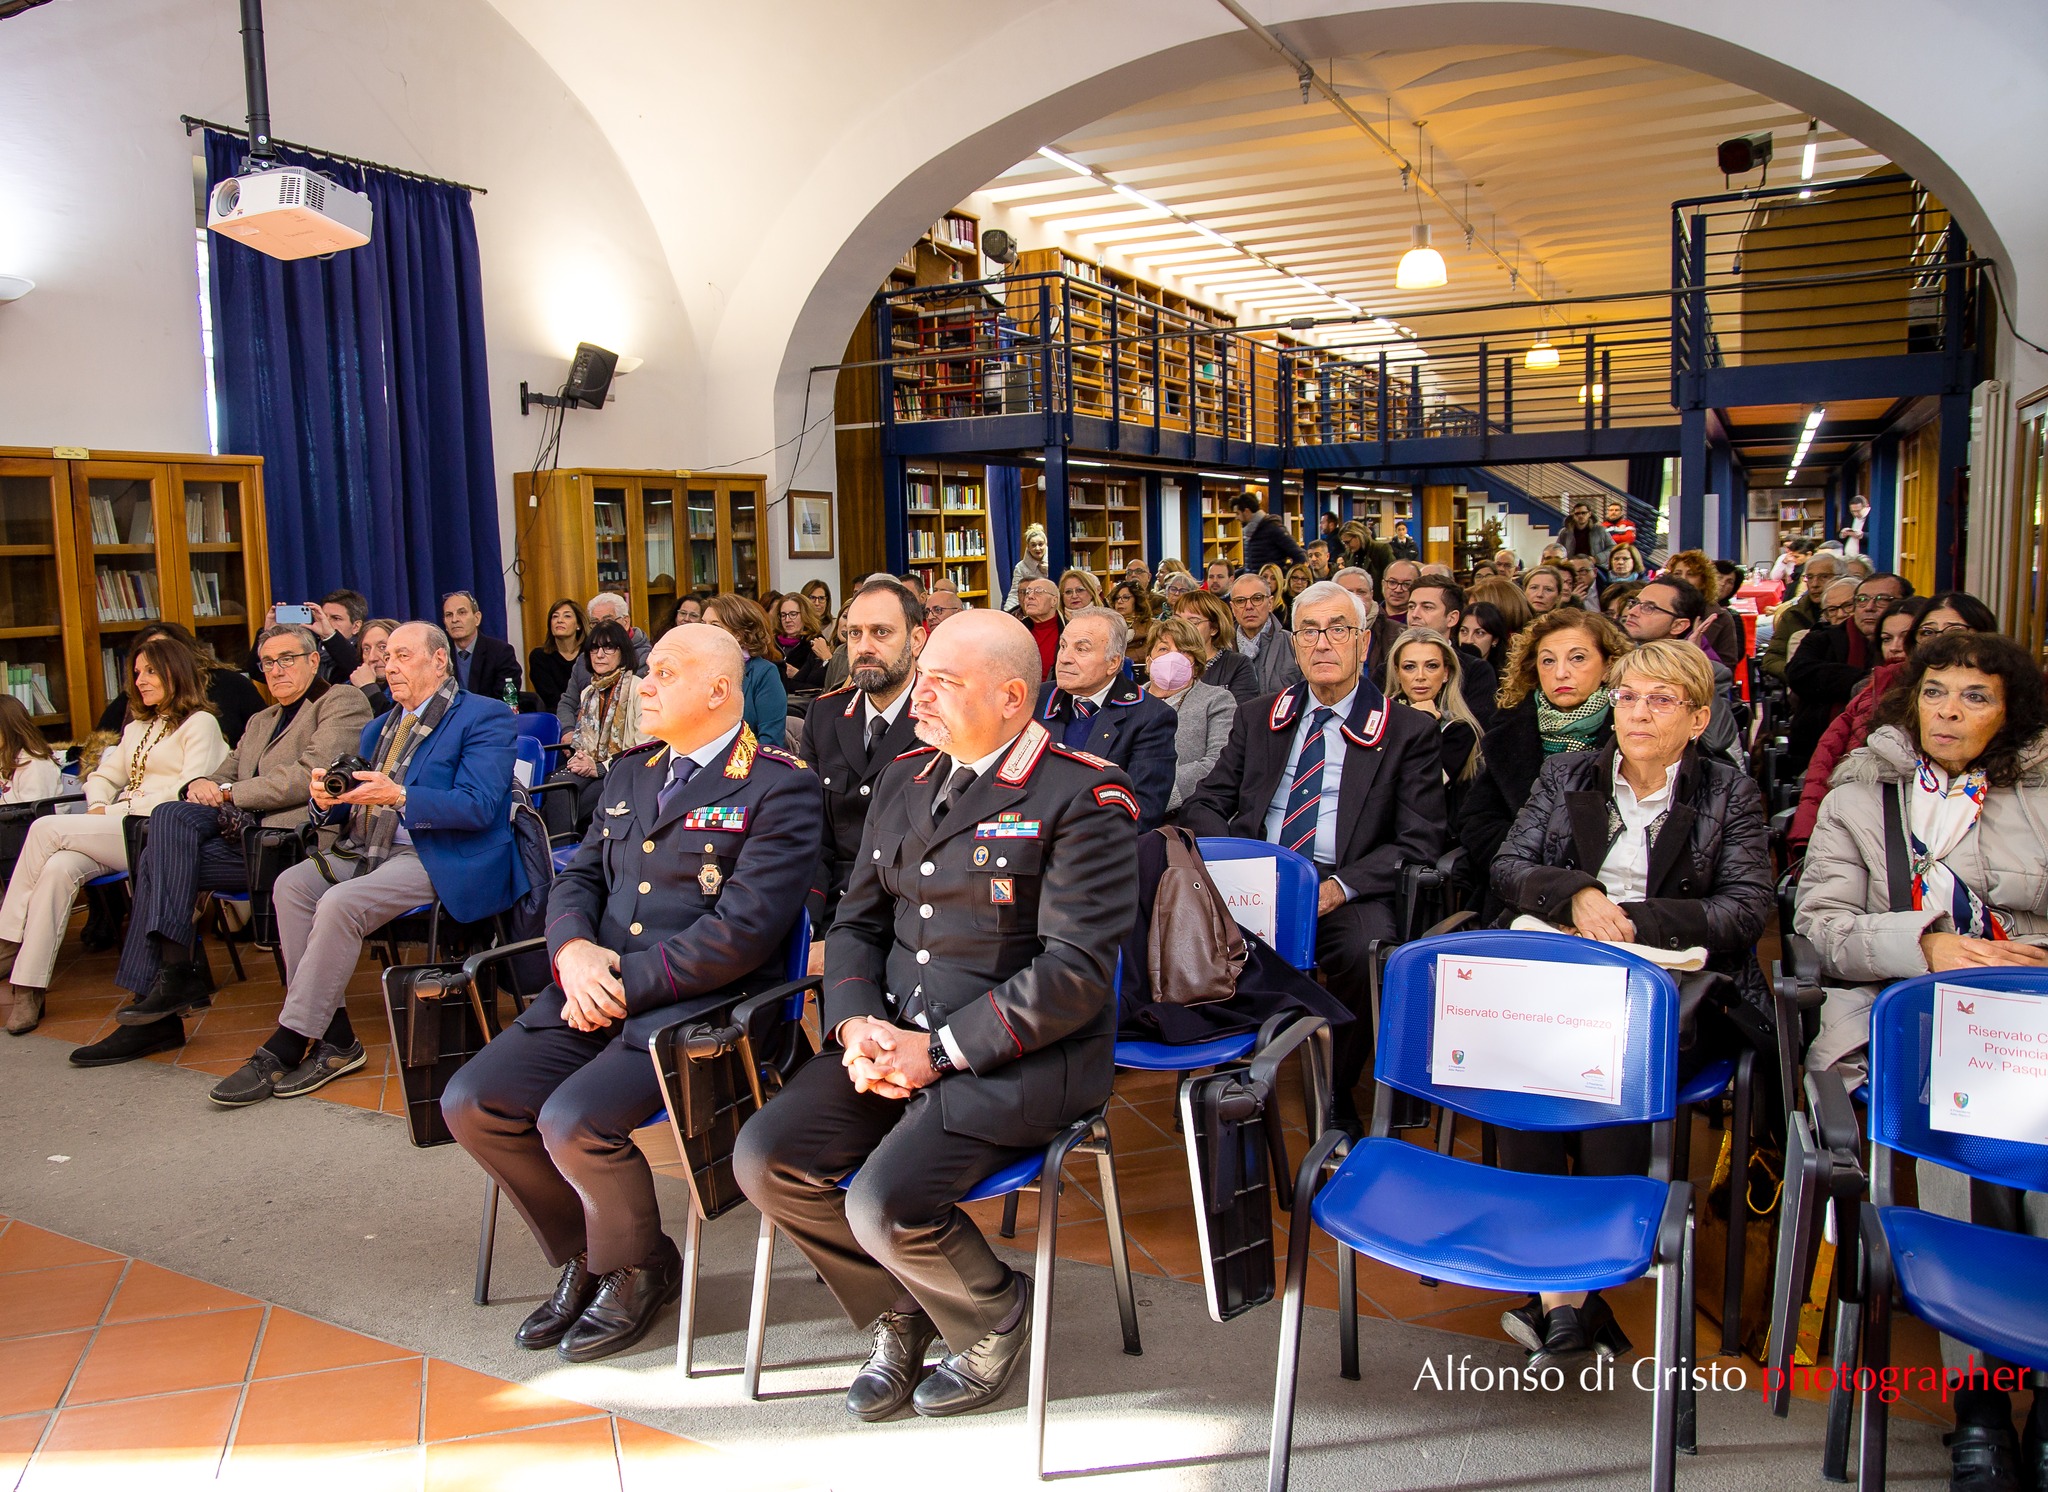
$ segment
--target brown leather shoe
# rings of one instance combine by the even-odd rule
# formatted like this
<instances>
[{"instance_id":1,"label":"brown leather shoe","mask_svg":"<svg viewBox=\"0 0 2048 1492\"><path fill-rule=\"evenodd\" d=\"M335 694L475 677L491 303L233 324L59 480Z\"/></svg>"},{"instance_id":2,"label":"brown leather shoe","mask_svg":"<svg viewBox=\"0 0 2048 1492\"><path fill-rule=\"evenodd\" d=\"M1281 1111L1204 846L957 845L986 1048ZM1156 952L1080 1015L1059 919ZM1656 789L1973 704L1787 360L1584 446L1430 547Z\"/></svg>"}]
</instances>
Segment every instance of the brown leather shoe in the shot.
<instances>
[{"instance_id":1,"label":"brown leather shoe","mask_svg":"<svg viewBox=\"0 0 2048 1492\"><path fill-rule=\"evenodd\" d=\"M13 1002L5 1028L8 1034L17 1036L31 1032L39 1025L44 1013L45 992L41 989L12 986Z\"/></svg>"}]
</instances>

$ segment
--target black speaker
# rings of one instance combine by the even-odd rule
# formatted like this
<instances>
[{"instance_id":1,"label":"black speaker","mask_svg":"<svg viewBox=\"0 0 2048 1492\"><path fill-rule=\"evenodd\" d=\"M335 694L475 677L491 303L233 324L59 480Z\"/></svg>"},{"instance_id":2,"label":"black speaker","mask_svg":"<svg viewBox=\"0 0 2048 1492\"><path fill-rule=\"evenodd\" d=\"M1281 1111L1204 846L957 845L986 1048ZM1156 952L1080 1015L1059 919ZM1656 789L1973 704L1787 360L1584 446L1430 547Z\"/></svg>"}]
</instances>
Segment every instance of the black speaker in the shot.
<instances>
[{"instance_id":1,"label":"black speaker","mask_svg":"<svg viewBox=\"0 0 2048 1492\"><path fill-rule=\"evenodd\" d=\"M1717 148L1717 162L1724 175L1744 174L1767 164L1773 158L1773 136L1766 131L1724 140Z\"/></svg>"},{"instance_id":2,"label":"black speaker","mask_svg":"<svg viewBox=\"0 0 2048 1492\"><path fill-rule=\"evenodd\" d=\"M615 372L619 355L592 344L581 343L576 350L563 396L571 403L594 409L602 408Z\"/></svg>"}]
</instances>

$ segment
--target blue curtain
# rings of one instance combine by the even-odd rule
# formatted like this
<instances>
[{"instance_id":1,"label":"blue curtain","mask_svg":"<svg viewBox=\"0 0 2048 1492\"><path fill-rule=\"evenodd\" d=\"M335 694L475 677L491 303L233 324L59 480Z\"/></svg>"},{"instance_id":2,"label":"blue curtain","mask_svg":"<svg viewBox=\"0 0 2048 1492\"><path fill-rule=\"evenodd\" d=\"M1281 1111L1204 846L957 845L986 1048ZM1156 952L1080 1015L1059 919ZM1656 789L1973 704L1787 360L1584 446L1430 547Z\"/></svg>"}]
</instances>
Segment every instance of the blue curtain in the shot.
<instances>
[{"instance_id":1,"label":"blue curtain","mask_svg":"<svg viewBox=\"0 0 2048 1492\"><path fill-rule=\"evenodd\" d=\"M218 235L209 236L217 401L223 450L264 457L270 581L274 600L299 602L347 585L367 594L373 615L439 619L439 596L455 588L475 591L491 633L506 615L489 405L478 244L468 191L284 150L285 163L308 167L370 198L375 218L370 244L323 259L277 261ZM209 129L205 137L209 186L242 171L245 141Z\"/></svg>"},{"instance_id":2,"label":"blue curtain","mask_svg":"<svg viewBox=\"0 0 2048 1492\"><path fill-rule=\"evenodd\" d=\"M1022 553L1021 471L1017 466L990 465L987 469L987 486L993 547L992 590L988 605L996 610L1002 608L1013 570Z\"/></svg>"}]
</instances>

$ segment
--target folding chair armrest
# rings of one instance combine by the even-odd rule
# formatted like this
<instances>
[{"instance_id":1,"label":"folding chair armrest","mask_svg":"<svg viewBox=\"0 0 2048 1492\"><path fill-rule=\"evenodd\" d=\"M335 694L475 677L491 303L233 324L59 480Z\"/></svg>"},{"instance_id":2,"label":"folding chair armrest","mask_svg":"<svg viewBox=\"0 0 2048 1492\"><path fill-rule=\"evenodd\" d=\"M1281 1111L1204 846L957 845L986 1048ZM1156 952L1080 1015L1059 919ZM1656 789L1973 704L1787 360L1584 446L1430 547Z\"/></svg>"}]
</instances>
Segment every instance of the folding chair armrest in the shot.
<instances>
[{"instance_id":1,"label":"folding chair armrest","mask_svg":"<svg viewBox=\"0 0 2048 1492\"><path fill-rule=\"evenodd\" d=\"M1281 1067L1303 1045L1329 1025L1324 1017L1311 1015L1294 1018L1272 1034L1268 1034L1276 1019L1285 1021L1286 1017L1271 1018L1261 1030L1259 1046L1255 1053L1250 1072L1252 1084L1270 1093Z\"/></svg>"},{"instance_id":2,"label":"folding chair armrest","mask_svg":"<svg viewBox=\"0 0 2048 1492\"><path fill-rule=\"evenodd\" d=\"M1806 1071L1805 1087L1819 1142L1840 1158L1855 1159L1861 1152L1861 1133L1845 1081L1837 1070L1831 1068L1823 1071Z\"/></svg>"},{"instance_id":3,"label":"folding chair armrest","mask_svg":"<svg viewBox=\"0 0 2048 1492\"><path fill-rule=\"evenodd\" d=\"M1454 845L1436 859L1434 870L1440 884L1449 884L1454 880L1466 857L1466 849L1461 845Z\"/></svg>"},{"instance_id":4,"label":"folding chair armrest","mask_svg":"<svg viewBox=\"0 0 2048 1492\"><path fill-rule=\"evenodd\" d=\"M1418 935L1418 939L1427 938L1449 934L1477 920L1479 914L1470 910L1461 910L1443 919Z\"/></svg>"},{"instance_id":5,"label":"folding chair armrest","mask_svg":"<svg viewBox=\"0 0 2048 1492\"><path fill-rule=\"evenodd\" d=\"M542 937L523 940L483 951L468 958L462 966L463 975L473 986L482 970L493 963L504 962L547 947L547 939Z\"/></svg>"},{"instance_id":6,"label":"folding chair armrest","mask_svg":"<svg viewBox=\"0 0 2048 1492\"><path fill-rule=\"evenodd\" d=\"M823 975L808 975L803 978L781 984L749 997L738 1005L733 1012L733 1022L754 1038L765 1031L773 1015L799 992L806 992L822 1000Z\"/></svg>"},{"instance_id":7,"label":"folding chair armrest","mask_svg":"<svg viewBox=\"0 0 2048 1492\"><path fill-rule=\"evenodd\" d=\"M1683 1251L1686 1219L1692 1205L1693 1191L1690 1181L1673 1181L1670 1185L1665 1206L1658 1225L1656 1256L1659 1262L1672 1263L1680 1259Z\"/></svg>"},{"instance_id":8,"label":"folding chair armrest","mask_svg":"<svg viewBox=\"0 0 2048 1492\"><path fill-rule=\"evenodd\" d=\"M60 805L85 802L85 795L82 790L74 789L50 797L12 804L0 805L0 823L30 822L34 819L54 814Z\"/></svg>"},{"instance_id":9,"label":"folding chair armrest","mask_svg":"<svg viewBox=\"0 0 2048 1492\"><path fill-rule=\"evenodd\" d=\"M574 792L579 791L582 785L580 782L566 781L561 782L542 780L528 789L529 799L537 799L547 793Z\"/></svg>"}]
</instances>

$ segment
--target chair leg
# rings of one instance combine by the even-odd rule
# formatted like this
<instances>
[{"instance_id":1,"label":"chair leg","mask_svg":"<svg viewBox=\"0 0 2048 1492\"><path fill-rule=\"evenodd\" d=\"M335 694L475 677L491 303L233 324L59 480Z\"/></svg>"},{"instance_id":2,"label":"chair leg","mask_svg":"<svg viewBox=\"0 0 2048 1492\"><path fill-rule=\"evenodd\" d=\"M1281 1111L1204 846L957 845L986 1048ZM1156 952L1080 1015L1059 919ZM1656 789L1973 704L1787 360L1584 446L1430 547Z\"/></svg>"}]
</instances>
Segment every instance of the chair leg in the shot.
<instances>
[{"instance_id":1,"label":"chair leg","mask_svg":"<svg viewBox=\"0 0 2048 1492\"><path fill-rule=\"evenodd\" d=\"M1125 1353L1133 1356L1142 1355L1132 1280L1111 1139L1105 1117L1097 1126L1094 1150L1107 1227L1113 1276Z\"/></svg>"},{"instance_id":2,"label":"chair leg","mask_svg":"<svg viewBox=\"0 0 2048 1492\"><path fill-rule=\"evenodd\" d=\"M494 1178L487 1177L484 1209L479 1238L473 1297L474 1304L480 1307L488 1306L500 1190Z\"/></svg>"},{"instance_id":3,"label":"chair leg","mask_svg":"<svg viewBox=\"0 0 2048 1492\"><path fill-rule=\"evenodd\" d=\"M1837 1242L1835 1283L1837 1306L1832 1362L1836 1374L1830 1395L1823 1450L1822 1474L1825 1481L1846 1482L1855 1394L1844 1379L1844 1368L1853 1370L1861 1360L1865 1294L1862 1280L1857 1221L1860 1200L1851 1200L1839 1189L1832 1198Z\"/></svg>"},{"instance_id":4,"label":"chair leg","mask_svg":"<svg viewBox=\"0 0 2048 1492\"><path fill-rule=\"evenodd\" d=\"M1356 1255L1348 1246L1338 1243L1338 1295L1340 1342L1340 1376L1347 1381L1360 1381L1356 1271Z\"/></svg>"},{"instance_id":5,"label":"chair leg","mask_svg":"<svg viewBox=\"0 0 2048 1492\"><path fill-rule=\"evenodd\" d=\"M1866 1276L1864 1294L1867 1319L1862 1339L1863 1369L1859 1374L1862 1418L1858 1471L1859 1492L1883 1492L1886 1482L1888 1411L1880 1390L1890 1357L1891 1274L1889 1256L1881 1237L1873 1240L1866 1235L1878 1227L1872 1209L1865 1237Z\"/></svg>"},{"instance_id":6,"label":"chair leg","mask_svg":"<svg viewBox=\"0 0 2048 1492\"><path fill-rule=\"evenodd\" d=\"M1289 1476L1299 1354L1305 1296L1305 1279L1310 1254L1311 1206L1315 1192L1320 1189L1321 1172L1336 1144L1327 1134L1313 1145L1300 1170L1296 1191L1296 1207L1289 1231L1287 1263L1282 1302L1268 1471L1268 1492L1286 1492Z\"/></svg>"},{"instance_id":7,"label":"chair leg","mask_svg":"<svg viewBox=\"0 0 2048 1492\"><path fill-rule=\"evenodd\" d=\"M1693 1456L1697 1450L1697 1409L1694 1370L1697 1358L1697 1323L1695 1265L1696 1210L1689 1210L1686 1218L1681 1259L1681 1282L1678 1294L1678 1367L1676 1417L1676 1448L1679 1453Z\"/></svg>"},{"instance_id":8,"label":"chair leg","mask_svg":"<svg viewBox=\"0 0 2048 1492\"><path fill-rule=\"evenodd\" d=\"M1804 1116L1795 1116L1787 1130L1784 1192L1780 1203L1780 1233L1773 1282L1770 1333L1764 1367L1771 1414L1782 1419L1789 1413L1791 1370L1801 1308L1812 1267L1811 1261L1816 1231L1816 1204L1819 1195L1816 1156L1808 1143Z\"/></svg>"},{"instance_id":9,"label":"chair leg","mask_svg":"<svg viewBox=\"0 0 2048 1492\"><path fill-rule=\"evenodd\" d=\"M213 915L217 935L227 951L237 982L245 982L247 977L240 958L238 946L227 925L223 904L215 897L212 901Z\"/></svg>"},{"instance_id":10,"label":"chair leg","mask_svg":"<svg viewBox=\"0 0 2048 1492\"><path fill-rule=\"evenodd\" d=\"M1690 1308L1690 1301L1680 1299L1684 1288L1682 1260L1667 1260L1658 1266L1656 1331L1654 1349L1655 1377L1652 1396L1652 1492L1674 1492L1677 1442L1676 1397L1673 1373L1678 1352L1677 1340L1680 1311Z\"/></svg>"},{"instance_id":11,"label":"chair leg","mask_svg":"<svg viewBox=\"0 0 2048 1492\"><path fill-rule=\"evenodd\" d=\"M743 1391L750 1401L759 1399L759 1384L763 1363L770 1285L772 1277L775 1234L773 1222L764 1214L761 1221L743 1367Z\"/></svg>"},{"instance_id":12,"label":"chair leg","mask_svg":"<svg viewBox=\"0 0 2048 1492\"><path fill-rule=\"evenodd\" d=\"M1731 1127L1731 1160L1729 1213L1725 1247L1724 1281L1721 1328L1721 1351L1729 1356L1741 1353L1741 1309L1744 1296L1746 1243L1749 1222L1748 1171L1753 1127L1755 1051L1746 1049L1738 1060L1734 1084L1734 1110Z\"/></svg>"},{"instance_id":13,"label":"chair leg","mask_svg":"<svg viewBox=\"0 0 2048 1492\"><path fill-rule=\"evenodd\" d=\"M1016 1232L1019 1193L1013 1192L1004 1197L1003 1213L999 1229L999 1236L1005 1239L1014 1239Z\"/></svg>"},{"instance_id":14,"label":"chair leg","mask_svg":"<svg viewBox=\"0 0 2048 1492\"><path fill-rule=\"evenodd\" d=\"M701 1262L701 1245L703 1221L695 1204L687 1206L682 1247L682 1273L678 1332L677 1365L679 1372L686 1378L691 1376L693 1367L694 1327Z\"/></svg>"},{"instance_id":15,"label":"chair leg","mask_svg":"<svg viewBox=\"0 0 2048 1492\"><path fill-rule=\"evenodd\" d=\"M1495 1128L1489 1123L1481 1123L1481 1156L1482 1164L1490 1168L1497 1166L1497 1141Z\"/></svg>"},{"instance_id":16,"label":"chair leg","mask_svg":"<svg viewBox=\"0 0 2048 1492\"><path fill-rule=\"evenodd\" d=\"M1039 1479L1046 1477L1044 1448L1049 1372L1049 1345L1056 1259L1056 1235L1064 1158L1049 1149L1039 1185L1038 1216L1032 1311L1032 1331L1027 1386L1027 1428L1034 1455L1034 1469Z\"/></svg>"},{"instance_id":17,"label":"chair leg","mask_svg":"<svg viewBox=\"0 0 2048 1492\"><path fill-rule=\"evenodd\" d=\"M1438 1115L1436 1143L1437 1152L1441 1155L1448 1156L1452 1154L1455 1137L1456 1114L1450 1108L1440 1108Z\"/></svg>"},{"instance_id":18,"label":"chair leg","mask_svg":"<svg viewBox=\"0 0 2048 1492\"><path fill-rule=\"evenodd\" d=\"M282 953L281 944L273 944L269 950L273 959L277 973L278 981L281 986L288 986L288 976Z\"/></svg>"}]
</instances>

